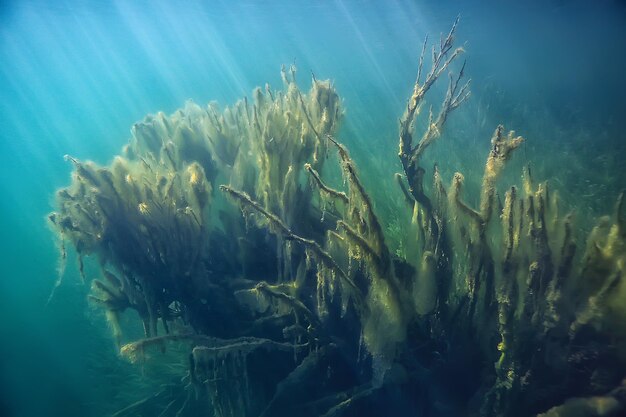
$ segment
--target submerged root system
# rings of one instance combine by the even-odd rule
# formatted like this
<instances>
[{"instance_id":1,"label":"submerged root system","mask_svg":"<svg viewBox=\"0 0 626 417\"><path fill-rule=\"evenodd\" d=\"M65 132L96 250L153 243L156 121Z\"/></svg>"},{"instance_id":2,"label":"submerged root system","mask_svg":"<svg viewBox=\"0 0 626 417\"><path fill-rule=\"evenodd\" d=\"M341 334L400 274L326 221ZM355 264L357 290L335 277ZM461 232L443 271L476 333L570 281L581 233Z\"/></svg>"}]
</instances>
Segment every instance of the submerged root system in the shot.
<instances>
[{"instance_id":1,"label":"submerged root system","mask_svg":"<svg viewBox=\"0 0 626 417\"><path fill-rule=\"evenodd\" d=\"M76 249L82 274L84 256L98 260L103 276L91 280L93 304L104 309L122 354L135 362L146 360L145 352L174 343L190 346L187 385L133 404L118 415L139 415L149 403L162 401L161 416L294 416L397 415L434 416L528 416L623 415L626 368L626 286L622 278L626 262L626 225L623 193L619 196L613 215L602 218L587 237L575 236L575 217L561 210L558 195L547 183L534 183L528 167L519 186L509 186L502 204L497 194L501 175L523 139L498 125L492 138L479 195L472 200L463 195L464 175L457 172L447 188L436 166L431 174L420 164L425 151L442 133L450 114L469 97L469 82L464 81L464 63L451 80L438 114L431 112L420 141L414 140L414 124L430 88L455 65L464 50L453 47L457 22L433 49L430 71L425 68L426 41L419 61L417 78L399 126L399 157L404 172L395 176L402 203L397 209L409 211L399 233L389 235L347 149L335 136L342 114L339 98L331 82L313 79L310 91L301 92L295 82L295 68L282 68L283 91L256 88L251 101L246 98L224 109L190 103L170 116L160 113L134 125L129 145L106 167L66 157L73 164L72 183L56 193L56 210L48 218L64 243ZM128 310L135 310L143 325L146 339L127 343L119 318ZM324 166L336 151L343 178L343 190L330 187L339 179L324 177ZM401 252L391 251L399 238L404 244ZM433 187L423 186L432 174Z\"/></svg>"}]
</instances>

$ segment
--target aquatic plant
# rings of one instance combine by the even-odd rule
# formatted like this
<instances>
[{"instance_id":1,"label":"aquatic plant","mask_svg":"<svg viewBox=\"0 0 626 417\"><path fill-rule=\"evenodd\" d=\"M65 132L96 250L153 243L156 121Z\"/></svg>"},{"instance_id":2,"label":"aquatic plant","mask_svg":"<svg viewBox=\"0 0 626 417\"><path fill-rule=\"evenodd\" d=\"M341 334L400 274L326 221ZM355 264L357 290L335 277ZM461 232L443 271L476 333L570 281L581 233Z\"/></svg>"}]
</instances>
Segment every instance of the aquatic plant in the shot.
<instances>
[{"instance_id":1,"label":"aquatic plant","mask_svg":"<svg viewBox=\"0 0 626 417\"><path fill-rule=\"evenodd\" d=\"M189 367L184 389L168 391L120 411L117 416L141 414L147 403L160 404L160 416L216 415L277 416L403 415L438 416L618 415L625 412L626 337L623 274L626 258L624 192L618 198L613 216L602 218L586 239L574 236L575 214L564 212L557 193L546 182L535 184L528 166L523 172L522 187L510 186L501 200L499 178L524 139L498 125L491 139L477 209L464 200L464 175L456 172L447 188L436 165L432 172L432 185L424 185L428 173L421 165L423 154L442 134L450 114L469 97L469 82L463 82L465 64L450 78L446 95L436 116L431 108L423 135L415 142L414 124L432 86L454 65L464 50L453 47L458 20L433 48L430 69L425 70L426 40L422 47L417 77L399 126L399 157L404 173L394 176L408 213L390 235L359 175L357 165L335 134L342 115L340 100L331 82L313 79L310 91L302 94L295 81L295 68L281 69L284 91L255 89L251 104L246 98L221 111L214 103L204 108L191 103L168 117L161 113L133 126L131 142L111 164L102 166L68 157L74 166L71 186L57 192L57 209L49 219L63 242L68 241L77 252L81 274L84 256L94 255L101 267L103 279L93 279L91 301L104 308L123 356L134 362L146 360L146 353L173 344L189 345ZM147 338L125 344L119 317L128 308L137 311ZM341 168L344 189L331 188L323 168L335 155ZM401 239L402 251L390 250Z\"/></svg>"}]
</instances>

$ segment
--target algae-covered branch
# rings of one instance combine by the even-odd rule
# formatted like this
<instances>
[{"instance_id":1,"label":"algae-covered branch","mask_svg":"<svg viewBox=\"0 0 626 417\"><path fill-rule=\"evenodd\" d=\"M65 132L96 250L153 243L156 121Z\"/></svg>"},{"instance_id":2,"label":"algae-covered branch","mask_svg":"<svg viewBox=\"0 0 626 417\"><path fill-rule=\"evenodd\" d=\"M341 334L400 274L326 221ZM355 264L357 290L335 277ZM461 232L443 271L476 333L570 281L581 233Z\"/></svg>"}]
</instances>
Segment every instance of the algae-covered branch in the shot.
<instances>
[{"instance_id":1,"label":"algae-covered branch","mask_svg":"<svg viewBox=\"0 0 626 417\"><path fill-rule=\"evenodd\" d=\"M423 45L414 86L399 124L399 157L403 173L380 181L380 186L397 186L402 223L399 233L389 233L388 220L377 215L377 202L360 178L359 167L337 133L343 115L339 96L331 82L313 79L309 91L301 91L295 81L295 68L282 68L282 91L267 85L229 107L187 105L169 116L159 113L133 125L131 141L111 163L103 166L69 157L73 167L71 184L56 193L56 211L48 217L60 239L77 252L82 274L84 256L98 261L101 277L83 277L92 287L90 299L105 311L122 355L134 361L160 360L150 353L175 345L188 351L188 370L180 389L133 404L116 415L143 415L148 402L164 416L318 416L383 415L441 416L620 415L626 412L626 306L626 286L621 278L626 264L624 193L617 197L614 213L601 219L588 236L576 236L574 207L562 207L558 193L546 182L535 182L528 166L515 184L502 184L502 174L524 139L498 126L484 145L486 157L480 193L472 199L464 191L465 174L480 178L481 172L458 173L444 179L436 166L430 172L421 165L431 143L443 137L447 119L470 97L464 63L456 62L465 51L454 46L458 20L427 56L428 41ZM415 124L432 86L449 73L449 87L437 112L430 111L420 140L414 140ZM144 328L145 339L128 340L119 318L134 309ZM328 170L328 164L339 164L340 170Z\"/></svg>"}]
</instances>

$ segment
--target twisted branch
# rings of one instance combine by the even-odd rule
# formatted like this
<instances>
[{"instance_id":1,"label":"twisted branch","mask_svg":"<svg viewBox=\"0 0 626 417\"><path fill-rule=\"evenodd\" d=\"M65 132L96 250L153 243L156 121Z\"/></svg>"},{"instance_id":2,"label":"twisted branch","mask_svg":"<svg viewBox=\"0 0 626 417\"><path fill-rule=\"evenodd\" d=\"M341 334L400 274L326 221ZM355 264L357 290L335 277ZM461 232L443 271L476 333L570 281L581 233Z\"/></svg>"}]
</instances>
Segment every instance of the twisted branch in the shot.
<instances>
[{"instance_id":1,"label":"twisted branch","mask_svg":"<svg viewBox=\"0 0 626 417\"><path fill-rule=\"evenodd\" d=\"M349 201L348 196L344 192L338 191L334 189L327 186L321 179L318 172L314 169L312 167L308 162L304 166L305 170L310 174L319 188L328 194L332 197L340 200L347 205Z\"/></svg>"},{"instance_id":2,"label":"twisted branch","mask_svg":"<svg viewBox=\"0 0 626 417\"><path fill-rule=\"evenodd\" d=\"M409 99L406 110L400 120L399 137L399 156L409 184L409 191L416 201L424 208L428 217L432 219L432 204L430 200L425 194L423 188L424 169L419 166L419 160L424 151L435 139L439 137L450 112L459 107L469 96L469 80L461 86L460 81L464 74L465 62L456 78L451 77L446 96L435 121L431 110L429 117L428 127L417 146L413 147L413 138L412 133L416 115L425 95L434 83L456 58L463 52L463 48L457 48L450 54L453 45L456 28L459 21L458 16L445 39L441 39L437 50L433 45L432 54L432 66L423 83L420 83L427 40L425 39L419 59L418 72L412 95Z\"/></svg>"},{"instance_id":3,"label":"twisted branch","mask_svg":"<svg viewBox=\"0 0 626 417\"><path fill-rule=\"evenodd\" d=\"M282 235L285 239L296 241L302 245L314 255L317 260L337 274L341 280L348 284L358 297L362 296L361 292L355 284L329 254L315 241L301 237L292 232L282 221L279 217L268 211L244 192L236 190L226 185L221 185L219 189L225 192L245 206L249 207L263 216L268 220L276 232Z\"/></svg>"}]
</instances>

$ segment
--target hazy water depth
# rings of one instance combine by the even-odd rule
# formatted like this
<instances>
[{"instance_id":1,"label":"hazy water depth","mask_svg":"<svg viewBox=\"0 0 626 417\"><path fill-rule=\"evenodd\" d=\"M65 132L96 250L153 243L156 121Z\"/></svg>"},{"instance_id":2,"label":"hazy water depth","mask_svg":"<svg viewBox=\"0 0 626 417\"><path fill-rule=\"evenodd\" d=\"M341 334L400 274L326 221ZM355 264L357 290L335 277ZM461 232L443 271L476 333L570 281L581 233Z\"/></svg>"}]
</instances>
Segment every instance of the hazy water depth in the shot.
<instances>
[{"instance_id":1,"label":"hazy water depth","mask_svg":"<svg viewBox=\"0 0 626 417\"><path fill-rule=\"evenodd\" d=\"M89 308L72 258L65 274L65 282L48 307L44 307L56 278L57 250L44 218L51 209L54 190L69 183L70 165L63 160L64 154L105 163L127 142L130 126L146 114L161 111L171 113L189 98L203 105L214 99L226 106L262 84L280 87L280 65L296 63L300 86L307 89L312 72L319 79L331 78L344 101L346 113L340 137L350 148L365 178L382 198L386 195L380 182L397 171L397 122L413 82L421 43L427 33L436 38L460 15L459 40L465 43L468 76L472 78L473 97L454 117L445 136L429 157L442 163L447 178L456 170L480 174L492 130L501 122L528 139L517 164L534 159L539 174L572 191L567 199L587 217L607 210L618 190L624 187L626 137L622 126L626 115L626 6L620 1L538 1L534 2L470 1L235 1L147 2L70 1L46 2L8 0L0 3L0 330L0 416L101 416L123 406L139 393L123 394L140 371L118 359L102 317Z\"/></svg>"}]
</instances>

